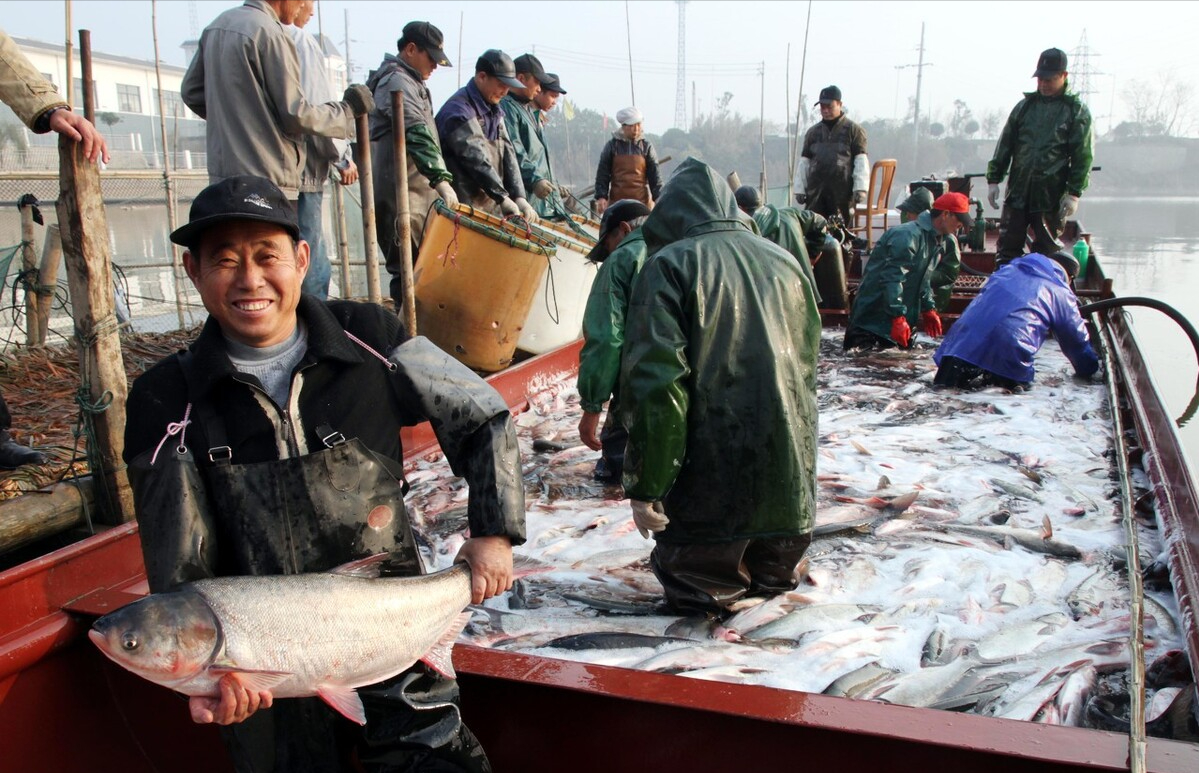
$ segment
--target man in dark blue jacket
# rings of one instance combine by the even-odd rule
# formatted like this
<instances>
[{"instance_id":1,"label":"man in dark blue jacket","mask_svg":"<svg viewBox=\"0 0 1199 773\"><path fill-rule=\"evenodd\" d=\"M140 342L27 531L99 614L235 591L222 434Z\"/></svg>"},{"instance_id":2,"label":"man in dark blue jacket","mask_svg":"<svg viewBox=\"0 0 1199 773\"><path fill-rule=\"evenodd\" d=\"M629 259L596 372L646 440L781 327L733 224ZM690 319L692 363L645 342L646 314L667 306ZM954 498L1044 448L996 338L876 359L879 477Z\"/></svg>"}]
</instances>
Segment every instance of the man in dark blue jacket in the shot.
<instances>
[{"instance_id":1,"label":"man in dark blue jacket","mask_svg":"<svg viewBox=\"0 0 1199 773\"><path fill-rule=\"evenodd\" d=\"M1013 389L1026 388L1035 379L1034 358L1051 331L1056 337L1062 350L1080 377L1089 377L1098 370L1099 365L1070 284L1079 269L1078 262L1067 253L1056 253L1051 257L1032 253L1012 261L993 274L950 331L933 357L939 367L934 383L939 386L968 387L977 378L980 386L1000 386Z\"/></svg>"}]
</instances>

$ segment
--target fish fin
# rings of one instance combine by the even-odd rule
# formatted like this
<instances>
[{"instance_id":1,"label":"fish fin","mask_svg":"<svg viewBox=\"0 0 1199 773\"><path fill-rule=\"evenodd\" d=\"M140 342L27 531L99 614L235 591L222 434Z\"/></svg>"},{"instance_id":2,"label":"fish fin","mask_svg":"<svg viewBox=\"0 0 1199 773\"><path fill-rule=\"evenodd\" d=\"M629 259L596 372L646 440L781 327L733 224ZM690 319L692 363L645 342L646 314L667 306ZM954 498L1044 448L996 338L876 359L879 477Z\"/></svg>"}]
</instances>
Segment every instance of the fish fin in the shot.
<instances>
[{"instance_id":1,"label":"fish fin","mask_svg":"<svg viewBox=\"0 0 1199 773\"><path fill-rule=\"evenodd\" d=\"M382 566L392 555L388 552L381 552L337 566L329 571L329 573L345 576L371 579L380 577L382 572Z\"/></svg>"},{"instance_id":2,"label":"fish fin","mask_svg":"<svg viewBox=\"0 0 1199 773\"><path fill-rule=\"evenodd\" d=\"M208 668L208 672L219 679L225 675L233 675L249 691L253 692L270 691L288 679L294 676L292 672L246 669L230 666L214 665Z\"/></svg>"},{"instance_id":3,"label":"fish fin","mask_svg":"<svg viewBox=\"0 0 1199 773\"><path fill-rule=\"evenodd\" d=\"M366 725L365 709L355 689L344 685L325 683L318 686L318 696L341 715L360 725Z\"/></svg>"},{"instance_id":4,"label":"fish fin","mask_svg":"<svg viewBox=\"0 0 1199 773\"><path fill-rule=\"evenodd\" d=\"M893 498L888 502L888 506L899 513L901 513L908 509L919 497L919 492L913 491Z\"/></svg>"},{"instance_id":5,"label":"fish fin","mask_svg":"<svg viewBox=\"0 0 1199 773\"><path fill-rule=\"evenodd\" d=\"M452 679L456 679L456 674L452 662L452 647L472 615L468 612L464 612L455 619L435 644L419 659L443 676Z\"/></svg>"},{"instance_id":6,"label":"fish fin","mask_svg":"<svg viewBox=\"0 0 1199 773\"><path fill-rule=\"evenodd\" d=\"M544 573L555 571L556 567L550 564L528 556L519 554L513 555L513 574L514 580L535 574Z\"/></svg>"},{"instance_id":7,"label":"fish fin","mask_svg":"<svg viewBox=\"0 0 1199 773\"><path fill-rule=\"evenodd\" d=\"M1048 515L1044 515L1042 523L1042 538L1048 540L1053 538L1053 527Z\"/></svg>"}]
</instances>

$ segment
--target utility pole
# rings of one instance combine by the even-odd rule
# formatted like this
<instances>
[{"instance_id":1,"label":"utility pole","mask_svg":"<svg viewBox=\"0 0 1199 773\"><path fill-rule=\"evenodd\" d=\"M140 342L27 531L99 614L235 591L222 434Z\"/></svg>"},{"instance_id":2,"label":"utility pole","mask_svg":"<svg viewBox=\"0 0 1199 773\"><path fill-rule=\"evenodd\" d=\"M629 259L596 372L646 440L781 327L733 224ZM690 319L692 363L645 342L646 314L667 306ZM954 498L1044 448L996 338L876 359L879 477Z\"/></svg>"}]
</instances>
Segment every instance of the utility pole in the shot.
<instances>
[{"instance_id":1,"label":"utility pole","mask_svg":"<svg viewBox=\"0 0 1199 773\"><path fill-rule=\"evenodd\" d=\"M676 99L674 123L677 128L685 131L687 127L686 108L686 50L685 35L686 31L685 14L685 7L688 0L676 0L678 9L677 58Z\"/></svg>"},{"instance_id":2,"label":"utility pole","mask_svg":"<svg viewBox=\"0 0 1199 773\"><path fill-rule=\"evenodd\" d=\"M625 0L626 22L626 33L628 45L629 74L630 80L631 105L636 106L635 95L633 65L631 46L631 25L629 13L628 0Z\"/></svg>"}]
</instances>

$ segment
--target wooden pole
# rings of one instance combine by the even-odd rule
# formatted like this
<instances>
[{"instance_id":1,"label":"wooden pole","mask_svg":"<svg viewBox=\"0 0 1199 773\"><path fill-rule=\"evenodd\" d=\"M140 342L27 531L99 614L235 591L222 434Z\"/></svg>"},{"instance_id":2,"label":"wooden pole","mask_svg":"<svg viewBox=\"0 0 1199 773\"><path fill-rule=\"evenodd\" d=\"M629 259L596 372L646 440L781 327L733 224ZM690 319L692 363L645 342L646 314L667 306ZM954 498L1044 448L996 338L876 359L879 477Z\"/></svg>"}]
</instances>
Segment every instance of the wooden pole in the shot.
<instances>
[{"instance_id":1,"label":"wooden pole","mask_svg":"<svg viewBox=\"0 0 1199 773\"><path fill-rule=\"evenodd\" d=\"M417 335L415 308L409 192L407 174L407 160L403 94L399 89L391 92L392 120L395 166L395 185L397 205L397 226L395 230L401 257L402 308L396 309L410 336Z\"/></svg>"},{"instance_id":2,"label":"wooden pole","mask_svg":"<svg viewBox=\"0 0 1199 773\"><path fill-rule=\"evenodd\" d=\"M91 49L90 31L81 29L79 33L80 45L82 100L84 116L90 122L95 123L95 111L94 94Z\"/></svg>"},{"instance_id":3,"label":"wooden pole","mask_svg":"<svg viewBox=\"0 0 1199 773\"><path fill-rule=\"evenodd\" d=\"M19 201L22 240L21 247L21 258L22 272L26 278L25 301L26 325L26 346L35 346L37 334L38 297L30 285L35 282L31 272L36 268L34 212L38 200L31 194L25 194Z\"/></svg>"},{"instance_id":4,"label":"wooden pole","mask_svg":"<svg viewBox=\"0 0 1199 773\"><path fill-rule=\"evenodd\" d=\"M333 184L334 198L334 210L339 247L341 286L341 297L347 299L353 298L350 261L348 227L345 210L344 196L340 182Z\"/></svg>"},{"instance_id":5,"label":"wooden pole","mask_svg":"<svg viewBox=\"0 0 1199 773\"><path fill-rule=\"evenodd\" d=\"M132 495L122 455L128 381L123 362L114 305L114 289L109 242L109 233L97 166L84 157L81 144L63 135L59 140L60 166L60 188L57 208L68 274L76 339L83 380L84 399L90 402L90 423L92 431L88 439L88 451L97 481L98 520L105 523L119 523L132 520L134 515Z\"/></svg>"},{"instance_id":6,"label":"wooden pole","mask_svg":"<svg viewBox=\"0 0 1199 773\"><path fill-rule=\"evenodd\" d=\"M799 79L795 137L795 150L792 169L788 173L794 179L795 168L798 164L802 149L804 123L803 118L807 107L803 93L806 65L806 56L810 27L811 7L813 3L809 0L805 28L804 44L801 56L801 71ZM793 194L807 192L792 190Z\"/></svg>"},{"instance_id":7,"label":"wooden pole","mask_svg":"<svg viewBox=\"0 0 1199 773\"><path fill-rule=\"evenodd\" d=\"M381 297L373 189L373 181L368 116L364 114L356 117L357 138L356 145L363 224L363 237L368 289L368 300L373 303L381 303Z\"/></svg>"},{"instance_id":8,"label":"wooden pole","mask_svg":"<svg viewBox=\"0 0 1199 773\"><path fill-rule=\"evenodd\" d=\"M633 64L631 46L631 24L629 14L628 0L625 0L626 22L626 31L628 46L628 54L630 83L631 105L636 106L633 72Z\"/></svg>"},{"instance_id":9,"label":"wooden pole","mask_svg":"<svg viewBox=\"0 0 1199 773\"><path fill-rule=\"evenodd\" d=\"M21 496L6 502L4 508L4 518L0 520L0 555L78 526L86 525L85 512L94 506L94 481L92 476L84 476L75 483L58 483L40 491L35 496Z\"/></svg>"},{"instance_id":10,"label":"wooden pole","mask_svg":"<svg viewBox=\"0 0 1199 773\"><path fill-rule=\"evenodd\" d=\"M169 232L174 232L178 226L177 219L176 203L171 172L171 162L166 129L163 89L157 27L157 0L152 0L152 35L154 50L161 143L163 150L163 179L167 211ZM170 249L176 300L177 322L180 329L186 327L184 304L185 292L181 281L184 274L179 247L168 240L168 249Z\"/></svg>"},{"instance_id":11,"label":"wooden pole","mask_svg":"<svg viewBox=\"0 0 1199 773\"><path fill-rule=\"evenodd\" d=\"M36 345L45 346L48 335L49 319L53 304L58 273L63 253L60 229L57 224L48 225L43 247L38 279L38 301L37 314L38 320Z\"/></svg>"}]
</instances>

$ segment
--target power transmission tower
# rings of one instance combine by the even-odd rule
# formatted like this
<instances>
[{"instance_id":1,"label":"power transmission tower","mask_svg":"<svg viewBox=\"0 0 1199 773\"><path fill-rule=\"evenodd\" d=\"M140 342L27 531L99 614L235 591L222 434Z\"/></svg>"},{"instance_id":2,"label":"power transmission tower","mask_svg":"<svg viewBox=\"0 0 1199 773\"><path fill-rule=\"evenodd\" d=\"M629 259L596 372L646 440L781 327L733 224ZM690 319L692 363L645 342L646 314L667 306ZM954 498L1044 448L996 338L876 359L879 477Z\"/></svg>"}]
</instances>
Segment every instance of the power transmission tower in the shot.
<instances>
[{"instance_id":1,"label":"power transmission tower","mask_svg":"<svg viewBox=\"0 0 1199 773\"><path fill-rule=\"evenodd\" d=\"M678 42L676 92L676 102L674 123L676 127L682 130L687 131L686 94L686 81L685 6L688 0L677 0L678 12Z\"/></svg>"},{"instance_id":2,"label":"power transmission tower","mask_svg":"<svg viewBox=\"0 0 1199 773\"><path fill-rule=\"evenodd\" d=\"M197 5L195 0L191 0L188 4L189 22L189 30L190 34L193 39L198 39L200 34L200 29L198 19Z\"/></svg>"},{"instance_id":3,"label":"power transmission tower","mask_svg":"<svg viewBox=\"0 0 1199 773\"><path fill-rule=\"evenodd\" d=\"M1096 76L1105 74L1094 69L1090 57L1099 55L1092 52L1087 40L1087 33L1084 27L1077 47L1070 54L1069 71L1072 90L1080 96L1084 102L1089 102L1088 97L1096 92L1095 83Z\"/></svg>"}]
</instances>

